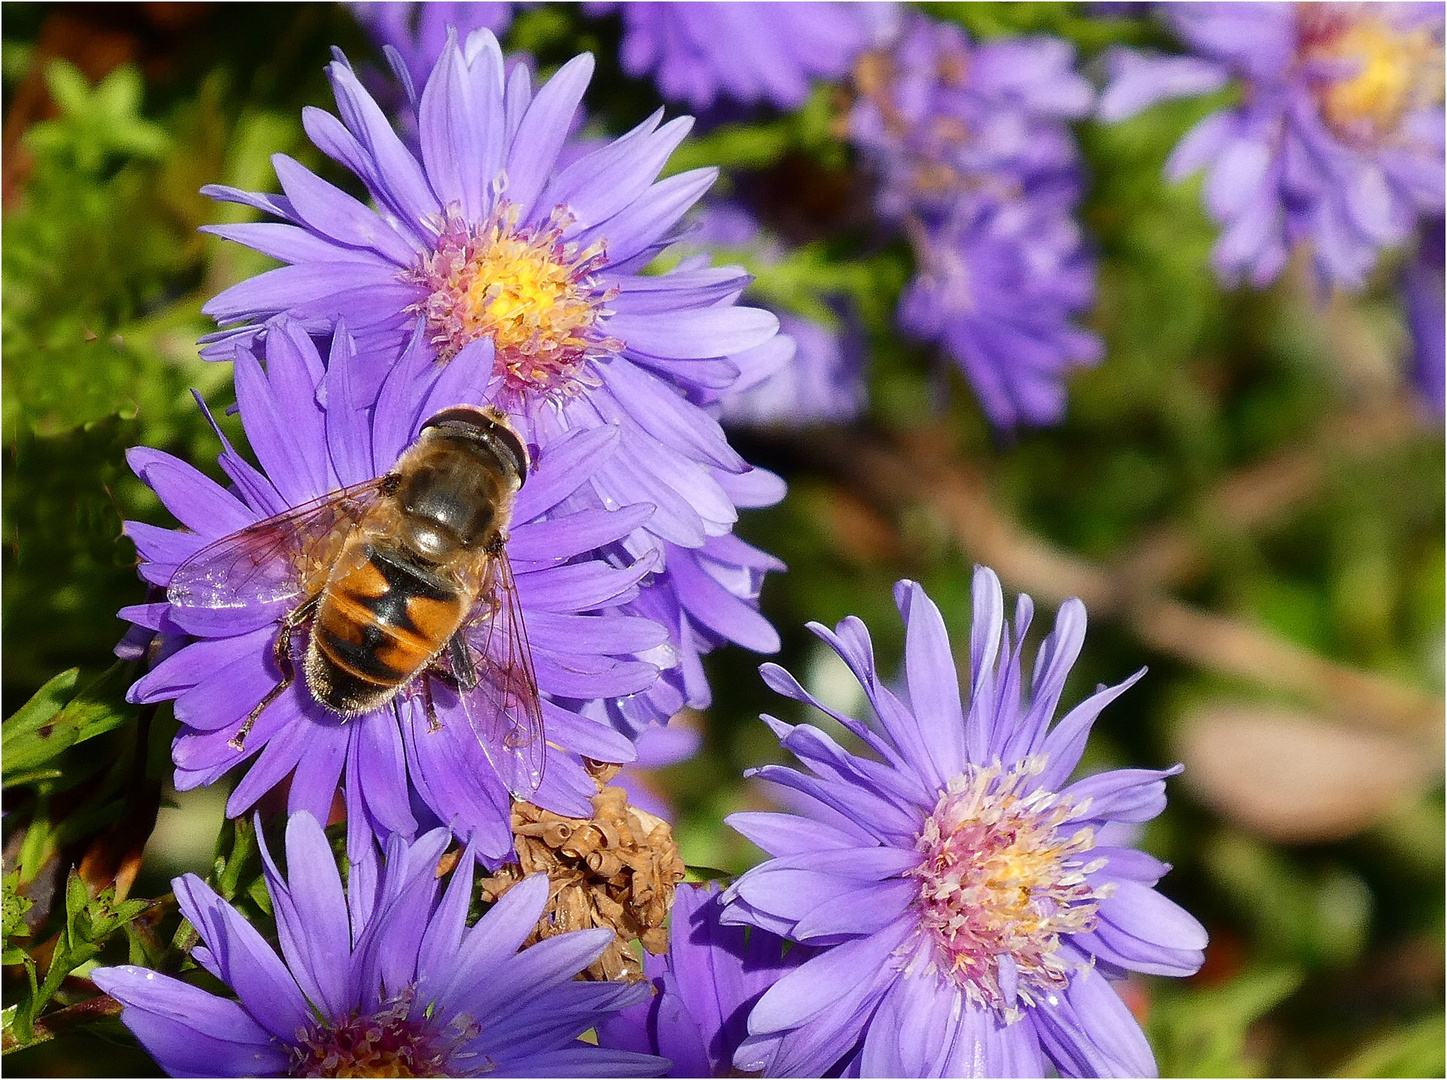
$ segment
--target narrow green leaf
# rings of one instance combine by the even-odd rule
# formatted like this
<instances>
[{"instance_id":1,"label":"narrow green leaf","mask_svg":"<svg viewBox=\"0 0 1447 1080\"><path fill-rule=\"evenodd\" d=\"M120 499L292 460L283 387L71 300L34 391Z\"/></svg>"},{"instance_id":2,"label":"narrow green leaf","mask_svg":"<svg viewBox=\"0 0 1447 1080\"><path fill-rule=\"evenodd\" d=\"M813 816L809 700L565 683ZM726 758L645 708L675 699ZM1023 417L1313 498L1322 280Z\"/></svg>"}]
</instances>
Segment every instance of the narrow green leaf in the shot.
<instances>
[{"instance_id":1,"label":"narrow green leaf","mask_svg":"<svg viewBox=\"0 0 1447 1080\"><path fill-rule=\"evenodd\" d=\"M78 675L78 669L71 669L50 680L34 697L3 724L3 740L0 744L6 767L4 786L9 787L56 775L55 771L40 768L70 746L101 734L133 718L139 708L124 701L124 691L129 682L128 664L117 663L79 692L71 694Z\"/></svg>"}]
</instances>

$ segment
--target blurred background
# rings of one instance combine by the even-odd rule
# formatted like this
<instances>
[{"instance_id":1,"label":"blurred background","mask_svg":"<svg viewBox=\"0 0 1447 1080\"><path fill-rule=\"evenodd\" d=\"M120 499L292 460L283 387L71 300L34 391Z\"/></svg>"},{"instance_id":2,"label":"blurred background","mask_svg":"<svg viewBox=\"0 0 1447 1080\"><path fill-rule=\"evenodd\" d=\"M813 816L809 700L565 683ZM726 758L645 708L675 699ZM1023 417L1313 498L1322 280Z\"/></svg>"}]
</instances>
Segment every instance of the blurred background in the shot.
<instances>
[{"instance_id":1,"label":"blurred background","mask_svg":"<svg viewBox=\"0 0 1447 1080\"><path fill-rule=\"evenodd\" d=\"M1300 263L1266 291L1222 291L1206 262L1217 228L1203 216L1198 183L1171 185L1160 174L1167 153L1213 99L1162 106L1122 125L1076 124L1089 175L1081 216L1098 260L1098 298L1086 321L1105 341L1104 361L1069 378L1066 418L1055 427L996 433L958 370L897 331L893 307L913 265L907 243L869 225L867 180L837 133L848 89L820 85L804 108L785 116L762 106L706 120L668 168L721 165L719 193L746 203L788 254L729 249L758 275L749 300L781 311L847 307L849 346L862 361L868 404L849 424L738 424L729 431L742 455L789 480L782 504L742 514L738 534L789 565L764 583L761 608L783 637L778 660L824 700L855 711L863 702L849 674L803 627L856 613L869 624L886 671L903 650L891 583L919 579L943 610L958 651L967 639L971 565L984 562L1037 603L1036 641L1065 597L1084 598L1092 627L1065 702L1148 665L1151 672L1098 723L1085 768L1186 764L1165 814L1146 828L1141 845L1176 867L1160 886L1210 929L1206 967L1187 981L1140 978L1128 991L1167 1075L1441 1075L1444 1070L1443 540L1444 448L1441 419L1412 389L1396 257L1386 258L1362 295L1323 295ZM3 4L3 696L8 717L58 673L76 667L95 700L114 700L127 675L110 669L120 607L144 600L122 519L173 524L122 458L130 445L160 447L217 476L215 439L190 397L197 388L241 447L227 368L197 359L205 299L268 266L266 258L195 231L244 211L199 196L205 182L275 191L269 154L285 151L340 184L344 178L301 134L302 105L332 106L323 71L333 45L378 73L382 58L348 9L331 5ZM76 744L49 778L6 776L6 872L44 819L55 856L125 859L131 897L160 896L181 870L210 871L226 791L175 793L163 785L174 723L166 707ZM699 733L699 752L644 781L673 809L685 861L737 874L760 855L720 823L728 812L763 805L740 772L779 756L757 713L806 718L762 686L757 656L732 646L708 656L713 706L673 722ZM621 134L660 104L656 89L618 66L619 20L553 5L522 10L502 43L533 55L541 75L584 48L600 61L586 104L597 132ZM1122 5L932 5L978 38L1049 32L1074 41L1085 74L1108 43L1151 43L1160 32ZM113 1020L4 1059L11 1075L155 1074ZM6 968L6 1002L23 976Z\"/></svg>"}]
</instances>

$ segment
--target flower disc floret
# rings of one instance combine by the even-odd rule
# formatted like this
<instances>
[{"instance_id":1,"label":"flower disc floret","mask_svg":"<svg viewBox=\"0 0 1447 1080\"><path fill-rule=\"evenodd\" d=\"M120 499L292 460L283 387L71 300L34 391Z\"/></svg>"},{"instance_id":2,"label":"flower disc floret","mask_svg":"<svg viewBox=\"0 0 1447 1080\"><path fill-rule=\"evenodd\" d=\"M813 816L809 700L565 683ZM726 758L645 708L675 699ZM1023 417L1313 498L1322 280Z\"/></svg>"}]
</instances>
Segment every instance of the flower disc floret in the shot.
<instances>
[{"instance_id":1,"label":"flower disc floret","mask_svg":"<svg viewBox=\"0 0 1447 1080\"><path fill-rule=\"evenodd\" d=\"M1443 42L1426 26L1398 26L1376 14L1366 4L1350 9L1329 5L1308 5L1300 14L1300 52L1305 64L1330 73L1314 81L1313 88L1326 122L1341 139L1363 148L1394 139L1408 111L1442 104Z\"/></svg>"},{"instance_id":2,"label":"flower disc floret","mask_svg":"<svg viewBox=\"0 0 1447 1080\"><path fill-rule=\"evenodd\" d=\"M915 843L924 858L919 866L905 873L921 882L918 905L921 928L934 937L940 970L962 988L973 1005L992 1007L1011 1019L1020 1012L1001 986L1002 968L1008 964L1019 1003L1029 1007L1066 988L1070 973L1081 965L1061 955L1061 936L1094 930L1099 902L1113 891L1109 883L1093 887L1088 877L1103 868L1106 860L1084 857L1095 845L1095 828L1074 823L1089 811L1089 800L1078 806L1068 797L1030 786L1048 762L1034 755L1007 771L998 762L983 768L971 768L950 780Z\"/></svg>"},{"instance_id":3,"label":"flower disc floret","mask_svg":"<svg viewBox=\"0 0 1447 1080\"><path fill-rule=\"evenodd\" d=\"M441 1030L411 1019L415 991L410 988L366 1015L358 1012L331 1022L319 1021L298 1033L296 1045L291 1049L290 1075L297 1077L445 1077L454 1054L470 1039L481 1033L481 1025L467 1016L456 1016Z\"/></svg>"},{"instance_id":4,"label":"flower disc floret","mask_svg":"<svg viewBox=\"0 0 1447 1080\"><path fill-rule=\"evenodd\" d=\"M600 238L585 248L564 238L573 216L561 207L543 224L520 228L518 206L503 201L486 222L470 226L456 211L450 213L434 247L405 275L418 282L428 293L417 306L440 361L450 360L470 343L486 336L494 345L494 374L502 380L504 393L523 399L530 393L565 396L599 383L585 368L585 361L620 351L624 343L601 332L596 326L609 312L604 305L617 295L617 287L607 288L598 281L596 271L606 263L605 242Z\"/></svg>"}]
</instances>

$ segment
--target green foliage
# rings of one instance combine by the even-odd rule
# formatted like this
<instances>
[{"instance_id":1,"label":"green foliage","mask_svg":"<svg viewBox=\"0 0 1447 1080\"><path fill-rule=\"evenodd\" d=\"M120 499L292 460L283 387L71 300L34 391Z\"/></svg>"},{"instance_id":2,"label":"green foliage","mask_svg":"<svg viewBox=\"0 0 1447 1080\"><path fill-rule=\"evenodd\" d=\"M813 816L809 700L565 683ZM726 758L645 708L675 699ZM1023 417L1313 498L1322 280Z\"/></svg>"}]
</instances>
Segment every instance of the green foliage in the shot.
<instances>
[{"instance_id":1,"label":"green foliage","mask_svg":"<svg viewBox=\"0 0 1447 1080\"><path fill-rule=\"evenodd\" d=\"M1153 998L1146 1027L1162 1076L1200 1077L1251 1076L1262 1075L1264 1063L1249 1055L1247 1042L1254 1023L1299 987L1302 975L1290 967L1267 967L1242 973L1224 985L1195 991L1169 990L1158 981L1152 985L1160 988Z\"/></svg>"},{"instance_id":2,"label":"green foliage","mask_svg":"<svg viewBox=\"0 0 1447 1080\"><path fill-rule=\"evenodd\" d=\"M21 956L29 983L28 994L14 1005L15 1012L7 1017L5 1053L28 1046L33 1040L35 1023L41 1012L69 975L98 956L109 938L142 913L151 903L146 900L117 901L114 888L107 888L92 898L77 872L72 871L65 882L65 924L56 939L43 980L38 978L38 963L28 955Z\"/></svg>"},{"instance_id":3,"label":"green foliage","mask_svg":"<svg viewBox=\"0 0 1447 1080\"><path fill-rule=\"evenodd\" d=\"M71 745L90 739L136 717L139 709L124 702L123 693L131 680L132 668L118 662L102 676L72 696L79 669L72 668L51 680L18 712L4 721L2 753L6 762L4 786L9 787L59 775L57 770L43 768Z\"/></svg>"}]
</instances>

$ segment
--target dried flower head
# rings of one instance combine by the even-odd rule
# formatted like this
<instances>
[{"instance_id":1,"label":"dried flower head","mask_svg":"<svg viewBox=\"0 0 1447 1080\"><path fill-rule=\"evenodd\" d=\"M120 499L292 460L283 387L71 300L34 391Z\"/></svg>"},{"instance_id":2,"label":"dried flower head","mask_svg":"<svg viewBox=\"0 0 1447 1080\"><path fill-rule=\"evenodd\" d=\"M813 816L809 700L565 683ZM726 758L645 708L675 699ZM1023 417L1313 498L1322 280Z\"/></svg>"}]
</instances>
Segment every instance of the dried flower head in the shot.
<instances>
[{"instance_id":1,"label":"dried flower head","mask_svg":"<svg viewBox=\"0 0 1447 1080\"><path fill-rule=\"evenodd\" d=\"M619 771L616 765L594 765L592 770L599 789L593 800L592 818L568 818L529 803L515 803L512 814L514 841L519 860L480 882L483 900L496 901L529 875L546 872L551 883L548 902L528 944L586 927L613 929L616 939L582 974L590 980L642 980L643 968L629 946L635 939L652 954L660 954L669 946L664 924L673 902L675 887L684 877L684 866L669 823L628 803L626 790L606 785Z\"/></svg>"}]
</instances>

